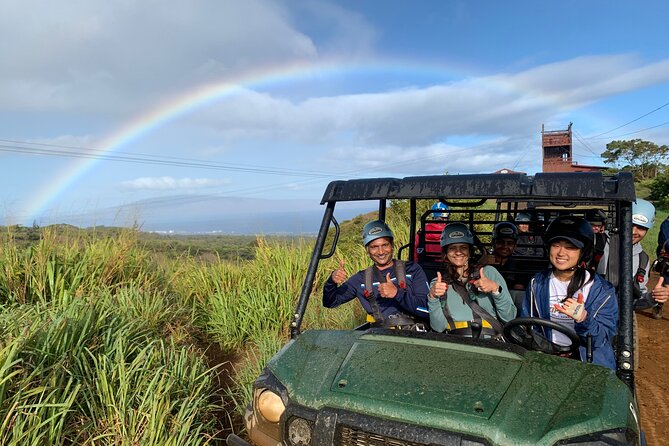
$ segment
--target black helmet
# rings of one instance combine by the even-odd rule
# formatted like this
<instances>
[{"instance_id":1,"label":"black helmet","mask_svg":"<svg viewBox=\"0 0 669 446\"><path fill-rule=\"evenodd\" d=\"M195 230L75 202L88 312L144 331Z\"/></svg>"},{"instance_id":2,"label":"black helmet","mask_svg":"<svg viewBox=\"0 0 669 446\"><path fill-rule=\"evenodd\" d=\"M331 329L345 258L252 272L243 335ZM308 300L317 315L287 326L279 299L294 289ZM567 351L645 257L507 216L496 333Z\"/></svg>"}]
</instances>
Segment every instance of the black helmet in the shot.
<instances>
[{"instance_id":1,"label":"black helmet","mask_svg":"<svg viewBox=\"0 0 669 446\"><path fill-rule=\"evenodd\" d=\"M585 215L585 219L593 225L604 225L606 222L607 216L605 212L601 209L594 209L586 211Z\"/></svg>"},{"instance_id":2,"label":"black helmet","mask_svg":"<svg viewBox=\"0 0 669 446\"><path fill-rule=\"evenodd\" d=\"M510 239L514 240L514 241L518 239L518 229L514 223L508 222L498 222L494 227L492 235L492 240L501 239Z\"/></svg>"},{"instance_id":3,"label":"black helmet","mask_svg":"<svg viewBox=\"0 0 669 446\"><path fill-rule=\"evenodd\" d=\"M594 234L591 224L583 218L569 215L557 217L550 222L545 232L544 238L547 249L550 249L551 242L562 239L566 240L582 250L581 260L588 262L592 253L594 238Z\"/></svg>"}]
</instances>

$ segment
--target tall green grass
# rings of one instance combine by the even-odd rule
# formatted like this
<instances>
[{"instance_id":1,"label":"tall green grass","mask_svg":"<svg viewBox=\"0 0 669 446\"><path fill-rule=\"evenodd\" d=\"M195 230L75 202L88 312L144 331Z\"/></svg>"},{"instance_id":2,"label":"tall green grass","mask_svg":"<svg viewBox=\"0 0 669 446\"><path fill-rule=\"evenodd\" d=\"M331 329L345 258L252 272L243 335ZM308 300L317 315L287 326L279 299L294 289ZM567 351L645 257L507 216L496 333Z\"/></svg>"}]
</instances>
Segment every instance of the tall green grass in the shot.
<instances>
[{"instance_id":1,"label":"tall green grass","mask_svg":"<svg viewBox=\"0 0 669 446\"><path fill-rule=\"evenodd\" d=\"M172 291L163 266L152 262L151 254L140 248L132 231L110 238L68 237L46 231L38 244L21 249L8 238L0 249L0 310L0 445L197 445L214 443L222 427L218 417L221 389L216 388L215 371L209 367L202 351L202 338L193 322L193 307Z\"/></svg>"}]
</instances>

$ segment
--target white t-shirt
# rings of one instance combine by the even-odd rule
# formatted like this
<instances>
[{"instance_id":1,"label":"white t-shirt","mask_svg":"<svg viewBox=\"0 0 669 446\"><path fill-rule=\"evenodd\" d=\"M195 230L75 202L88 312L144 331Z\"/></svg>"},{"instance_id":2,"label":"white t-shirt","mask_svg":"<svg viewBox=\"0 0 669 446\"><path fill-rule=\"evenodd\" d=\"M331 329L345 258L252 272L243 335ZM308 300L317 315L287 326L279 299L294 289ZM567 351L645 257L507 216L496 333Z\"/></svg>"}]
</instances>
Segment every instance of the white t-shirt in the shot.
<instances>
[{"instance_id":1,"label":"white t-shirt","mask_svg":"<svg viewBox=\"0 0 669 446\"><path fill-rule=\"evenodd\" d=\"M574 330L575 321L569 316L559 312L554 307L555 304L561 304L566 297L569 281L564 282L559 280L551 273L549 284L550 299L549 309L550 307L550 320ZM586 271L586 283L582 288L577 291L573 297L576 299L579 293L583 293L583 302L586 302L590 290L593 282L588 282L590 277L590 273ZM552 341L559 345L570 345L570 341L568 337L552 329Z\"/></svg>"}]
</instances>

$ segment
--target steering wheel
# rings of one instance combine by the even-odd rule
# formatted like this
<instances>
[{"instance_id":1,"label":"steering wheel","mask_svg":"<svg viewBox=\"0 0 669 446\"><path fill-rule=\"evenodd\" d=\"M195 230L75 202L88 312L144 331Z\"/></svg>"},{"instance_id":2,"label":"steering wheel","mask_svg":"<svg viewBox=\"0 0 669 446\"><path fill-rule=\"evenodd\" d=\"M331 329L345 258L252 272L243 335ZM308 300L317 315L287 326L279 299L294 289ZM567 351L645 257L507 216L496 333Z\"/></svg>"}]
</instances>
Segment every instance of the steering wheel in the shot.
<instances>
[{"instance_id":1,"label":"steering wheel","mask_svg":"<svg viewBox=\"0 0 669 446\"><path fill-rule=\"evenodd\" d=\"M580 339L576 332L566 326L550 320L533 317L525 317L511 320L505 324L503 332L505 338L511 342L521 346L529 350L540 351L548 354L557 355L572 354L578 350L580 343ZM570 344L565 346L557 344L542 334L534 330L533 327L549 328L555 330L569 338Z\"/></svg>"}]
</instances>

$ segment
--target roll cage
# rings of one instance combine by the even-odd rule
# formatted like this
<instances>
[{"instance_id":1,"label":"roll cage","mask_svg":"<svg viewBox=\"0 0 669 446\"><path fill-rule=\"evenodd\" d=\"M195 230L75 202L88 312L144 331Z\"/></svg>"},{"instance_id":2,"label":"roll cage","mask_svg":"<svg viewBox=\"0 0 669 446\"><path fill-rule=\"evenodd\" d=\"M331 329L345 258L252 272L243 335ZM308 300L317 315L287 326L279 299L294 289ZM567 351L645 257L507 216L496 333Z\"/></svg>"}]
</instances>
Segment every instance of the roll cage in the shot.
<instances>
[{"instance_id":1,"label":"roll cage","mask_svg":"<svg viewBox=\"0 0 669 446\"><path fill-rule=\"evenodd\" d=\"M578 172L574 173L539 173L533 176L522 174L498 174L452 175L364 179L330 182L321 201L325 210L291 325L291 338L296 338L301 332L301 325L312 290L319 262L332 256L340 235L340 226L334 216L336 203L371 200L378 201L378 219L385 220L388 200L407 200L409 204L409 242L398 248L398 257L412 260L416 247L415 233L419 230L426 231L425 225L431 220L431 211L417 210L420 200L441 201L451 207L451 221L461 221L469 225L475 235L480 252L490 248L490 237L493 223L501 221L512 221L519 212L529 212L538 223L543 218L544 223L561 214L584 215L587 210L597 208L606 210L610 242L619 248L619 262L618 275L613 280L619 299L619 322L615 345L618 377L634 392L632 261L631 223L632 203L636 200L633 177L630 173L622 172L615 175L605 175L599 172ZM437 273L439 259L422 256L417 259L428 276ZM546 266L546 262L529 262L528 274ZM331 226L334 230L330 247L324 252L325 246Z\"/></svg>"}]
</instances>

